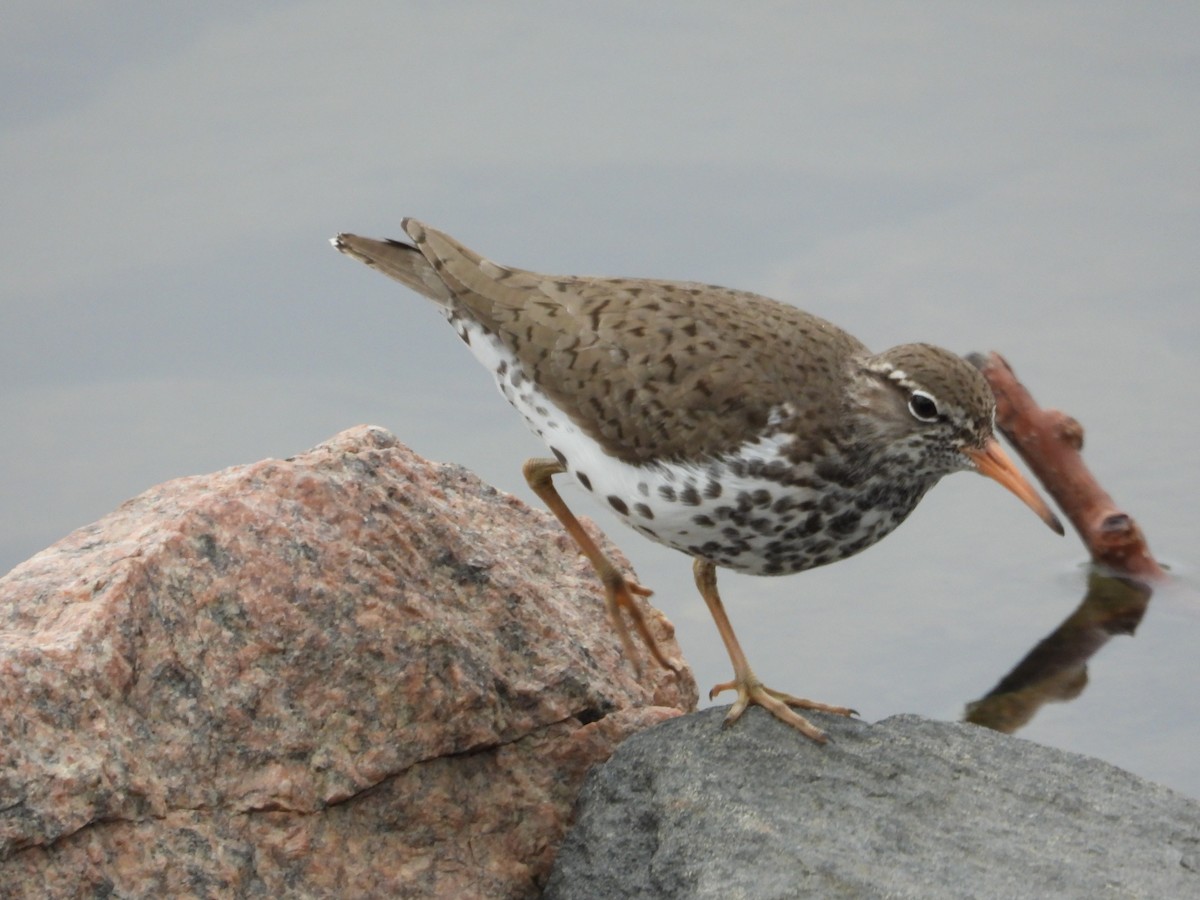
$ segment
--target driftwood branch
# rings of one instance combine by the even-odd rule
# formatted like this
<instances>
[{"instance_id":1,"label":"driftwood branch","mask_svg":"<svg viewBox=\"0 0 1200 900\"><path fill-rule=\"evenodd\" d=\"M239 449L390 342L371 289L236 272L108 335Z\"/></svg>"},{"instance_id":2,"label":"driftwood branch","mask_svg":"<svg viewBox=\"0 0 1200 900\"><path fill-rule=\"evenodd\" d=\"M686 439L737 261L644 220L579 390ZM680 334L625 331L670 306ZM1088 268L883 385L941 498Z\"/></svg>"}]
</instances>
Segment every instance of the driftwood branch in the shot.
<instances>
[{"instance_id":1,"label":"driftwood branch","mask_svg":"<svg viewBox=\"0 0 1200 900\"><path fill-rule=\"evenodd\" d=\"M975 354L968 358L987 378L996 396L998 426L1079 533L1094 562L1118 574L1148 581L1163 579L1165 574L1150 552L1140 530L1132 517L1119 509L1091 474L1082 460L1083 428L1075 419L1057 410L1040 408L999 353L986 355Z\"/></svg>"}]
</instances>

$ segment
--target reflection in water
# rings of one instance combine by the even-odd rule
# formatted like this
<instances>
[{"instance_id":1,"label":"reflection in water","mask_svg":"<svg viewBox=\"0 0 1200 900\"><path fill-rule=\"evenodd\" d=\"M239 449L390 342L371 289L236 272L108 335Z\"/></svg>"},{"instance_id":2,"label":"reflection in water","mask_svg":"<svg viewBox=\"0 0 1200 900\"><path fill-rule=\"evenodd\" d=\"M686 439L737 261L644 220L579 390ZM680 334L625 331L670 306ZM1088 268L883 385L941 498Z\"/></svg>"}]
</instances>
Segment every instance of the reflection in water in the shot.
<instances>
[{"instance_id":1,"label":"reflection in water","mask_svg":"<svg viewBox=\"0 0 1200 900\"><path fill-rule=\"evenodd\" d=\"M1150 587L1137 581L1093 572L1089 578L1087 594L1078 608L1053 632L1039 643L984 697L967 705L964 720L1007 733L1013 733L1028 723L1044 703L1075 699L1087 685L1087 661L1112 635L1133 634L1145 613L1151 594Z\"/></svg>"}]
</instances>

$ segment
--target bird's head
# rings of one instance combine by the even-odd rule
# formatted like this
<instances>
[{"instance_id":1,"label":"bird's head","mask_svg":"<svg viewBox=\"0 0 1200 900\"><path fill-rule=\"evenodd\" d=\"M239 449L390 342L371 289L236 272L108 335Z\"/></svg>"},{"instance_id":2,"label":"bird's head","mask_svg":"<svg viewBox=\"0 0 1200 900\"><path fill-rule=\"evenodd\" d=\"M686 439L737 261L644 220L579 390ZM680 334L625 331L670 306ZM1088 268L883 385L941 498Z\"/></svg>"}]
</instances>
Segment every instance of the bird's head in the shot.
<instances>
[{"instance_id":1,"label":"bird's head","mask_svg":"<svg viewBox=\"0 0 1200 900\"><path fill-rule=\"evenodd\" d=\"M933 479L959 470L974 470L995 480L1016 495L1056 532L1063 534L1062 525L1027 479L1020 473L994 436L995 396L982 374L962 357L929 344L905 344L860 361L852 416L889 448L889 455L903 455L915 469Z\"/></svg>"}]
</instances>

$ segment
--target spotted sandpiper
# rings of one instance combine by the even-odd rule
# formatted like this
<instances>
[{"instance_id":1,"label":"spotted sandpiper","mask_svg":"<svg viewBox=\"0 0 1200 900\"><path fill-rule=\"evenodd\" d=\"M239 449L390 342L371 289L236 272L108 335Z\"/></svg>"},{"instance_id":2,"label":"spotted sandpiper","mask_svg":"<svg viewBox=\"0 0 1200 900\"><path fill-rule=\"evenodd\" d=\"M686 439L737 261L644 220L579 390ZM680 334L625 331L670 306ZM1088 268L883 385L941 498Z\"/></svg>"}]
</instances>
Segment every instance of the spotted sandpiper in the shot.
<instances>
[{"instance_id":1,"label":"spotted sandpiper","mask_svg":"<svg viewBox=\"0 0 1200 900\"><path fill-rule=\"evenodd\" d=\"M854 337L821 318L760 295L691 282L546 275L491 263L445 234L410 218L403 221L408 241L376 240L340 233L333 246L434 301L479 361L493 373L500 390L548 446L554 458L527 460L523 474L594 566L606 589L609 613L630 659L637 660L624 619L627 615L655 661L674 669L658 647L633 598L651 593L618 570L597 547L559 495L551 479L566 472L641 534L692 556L695 581L729 653L735 676L709 693L736 690L727 724L755 703L818 742L826 737L794 708L850 715L852 711L768 689L752 672L717 593L717 566L762 576L794 573L845 558L879 541L899 524L943 474L972 469L999 481L1061 534L1063 527L993 438L994 397L984 378L962 358L929 344L906 344L874 355Z\"/></svg>"}]
</instances>

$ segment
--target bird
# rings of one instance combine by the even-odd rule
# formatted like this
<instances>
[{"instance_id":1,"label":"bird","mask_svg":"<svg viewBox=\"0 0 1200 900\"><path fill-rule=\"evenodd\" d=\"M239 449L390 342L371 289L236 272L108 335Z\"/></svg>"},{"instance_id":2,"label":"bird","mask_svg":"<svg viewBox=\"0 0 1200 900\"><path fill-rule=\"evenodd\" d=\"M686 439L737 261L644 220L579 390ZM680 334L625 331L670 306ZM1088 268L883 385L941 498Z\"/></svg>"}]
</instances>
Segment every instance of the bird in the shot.
<instances>
[{"instance_id":1,"label":"bird","mask_svg":"<svg viewBox=\"0 0 1200 900\"><path fill-rule=\"evenodd\" d=\"M733 679L715 686L709 696L735 691L726 726L755 704L817 743L827 735L796 710L852 716L855 710L798 697L764 685L748 663L717 590L717 568L765 576L797 573L851 556L878 542L902 522L939 478L956 471L978 471L1007 488L1061 535L1062 525L994 438L995 395L977 369L958 355L930 344L910 342L876 354L847 332L818 316L762 295L701 283L652 279L549 275L495 263L434 228L408 217L402 221L405 240L378 240L341 232L330 241L336 248L433 301L552 456L525 461L523 476L593 566L605 590L607 611L628 659L639 667L626 617L657 665L679 672L654 639L635 598L652 594L608 559L562 499L552 479L566 473L634 531L691 557L695 583L711 614L733 667Z\"/></svg>"}]
</instances>

